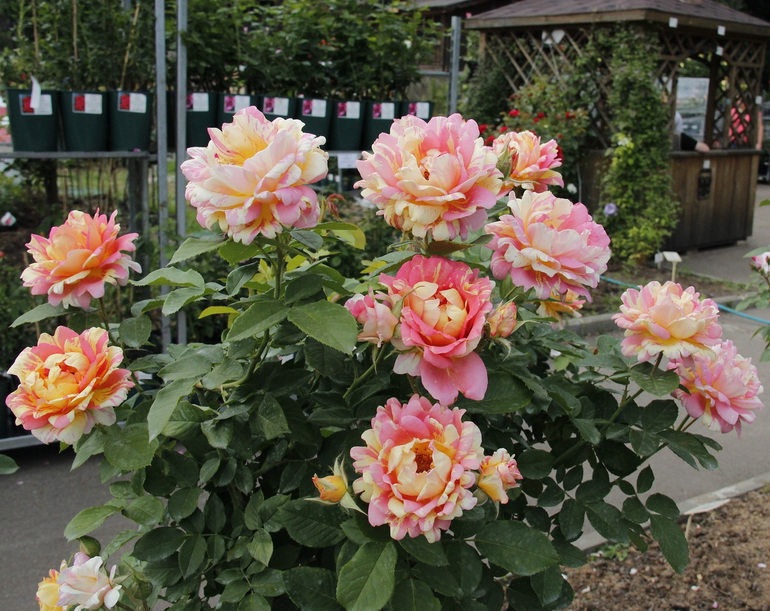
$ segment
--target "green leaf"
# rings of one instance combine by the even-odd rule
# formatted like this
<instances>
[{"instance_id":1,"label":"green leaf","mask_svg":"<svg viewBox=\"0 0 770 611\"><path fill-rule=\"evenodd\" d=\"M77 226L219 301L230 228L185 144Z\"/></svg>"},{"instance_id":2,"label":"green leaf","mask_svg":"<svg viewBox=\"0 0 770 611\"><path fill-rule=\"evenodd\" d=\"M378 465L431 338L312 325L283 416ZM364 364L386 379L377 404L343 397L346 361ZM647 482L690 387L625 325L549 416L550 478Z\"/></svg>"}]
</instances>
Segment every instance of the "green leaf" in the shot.
<instances>
[{"instance_id":1,"label":"green leaf","mask_svg":"<svg viewBox=\"0 0 770 611\"><path fill-rule=\"evenodd\" d=\"M300 499L283 504L277 512L277 518L286 529L293 540L302 545L317 548L329 547L344 539L344 535L341 526L346 517L344 513L338 506Z\"/></svg>"},{"instance_id":2,"label":"green leaf","mask_svg":"<svg viewBox=\"0 0 770 611\"><path fill-rule=\"evenodd\" d=\"M527 449L516 457L518 467L523 477L527 479L541 479L547 477L550 473L553 467L553 458L551 454L543 450L533 449Z\"/></svg>"},{"instance_id":3,"label":"green leaf","mask_svg":"<svg viewBox=\"0 0 770 611\"><path fill-rule=\"evenodd\" d=\"M204 294L204 289L195 287L197 288L180 288L173 290L166 296L161 310L163 315L168 316L175 314L185 306L194 301Z\"/></svg>"},{"instance_id":4,"label":"green leaf","mask_svg":"<svg viewBox=\"0 0 770 611\"><path fill-rule=\"evenodd\" d=\"M119 336L121 341L127 346L131 348L140 348L147 342L151 334L152 328L152 324L149 318L145 316L139 316L122 320L119 326Z\"/></svg>"},{"instance_id":5,"label":"green leaf","mask_svg":"<svg viewBox=\"0 0 770 611\"><path fill-rule=\"evenodd\" d=\"M194 535L189 537L184 541L179 549L179 567L185 580L198 572L199 567L203 564L207 550L207 546L205 538L200 535Z\"/></svg>"},{"instance_id":6,"label":"green leaf","mask_svg":"<svg viewBox=\"0 0 770 611\"><path fill-rule=\"evenodd\" d=\"M593 422L593 421L587 419L573 418L573 423L577 429L580 435L584 440L593 445L598 445L601 441L601 434Z\"/></svg>"},{"instance_id":7,"label":"green leaf","mask_svg":"<svg viewBox=\"0 0 770 611\"><path fill-rule=\"evenodd\" d=\"M167 286L194 287L203 290L205 286L205 280L200 273L192 269L183 270L172 267L166 267L151 272L141 279L133 282L137 286Z\"/></svg>"},{"instance_id":8,"label":"green leaf","mask_svg":"<svg viewBox=\"0 0 770 611\"><path fill-rule=\"evenodd\" d=\"M244 580L234 581L227 584L221 594L221 602L228 603L238 603L251 591L251 587L248 581Z\"/></svg>"},{"instance_id":9,"label":"green leaf","mask_svg":"<svg viewBox=\"0 0 770 611\"><path fill-rule=\"evenodd\" d=\"M639 474L637 478L637 493L642 494L650 490L654 482L654 474L652 468L648 466L643 469Z\"/></svg>"},{"instance_id":10,"label":"green leaf","mask_svg":"<svg viewBox=\"0 0 770 611\"><path fill-rule=\"evenodd\" d=\"M646 430L632 429L629 434L629 440L634 451L641 457L648 457L655 453L659 448L662 441L661 437L655 433L649 432Z\"/></svg>"},{"instance_id":11,"label":"green leaf","mask_svg":"<svg viewBox=\"0 0 770 611\"><path fill-rule=\"evenodd\" d=\"M654 493L646 500L646 507L653 512L675 520L679 518L681 514L675 502L669 497L659 493Z\"/></svg>"},{"instance_id":12,"label":"green leaf","mask_svg":"<svg viewBox=\"0 0 770 611\"><path fill-rule=\"evenodd\" d=\"M470 400L463 397L457 402L457 406L471 413L488 414L506 414L524 409L531 403L533 393L523 383L520 379L505 372L491 372L488 377L488 385L484 398L478 401Z\"/></svg>"},{"instance_id":13,"label":"green leaf","mask_svg":"<svg viewBox=\"0 0 770 611\"><path fill-rule=\"evenodd\" d=\"M550 567L544 571L532 575L530 579L532 587L541 603L545 606L555 602L559 597L561 593L564 581L559 565Z\"/></svg>"},{"instance_id":14,"label":"green leaf","mask_svg":"<svg viewBox=\"0 0 770 611\"><path fill-rule=\"evenodd\" d=\"M284 572L284 580L287 594L296 605L301 609L309 611L339 611L342 607L337 603L335 594L336 584L336 575L331 571L325 569L312 567L296 567Z\"/></svg>"},{"instance_id":15,"label":"green leaf","mask_svg":"<svg viewBox=\"0 0 770 611\"><path fill-rule=\"evenodd\" d=\"M236 264L253 257L260 253L262 245L258 242L247 245L236 242L232 240L228 240L222 244L219 250L220 255L231 264Z\"/></svg>"},{"instance_id":16,"label":"green leaf","mask_svg":"<svg viewBox=\"0 0 770 611\"><path fill-rule=\"evenodd\" d=\"M382 543L370 542L359 548L351 560L341 568L337 585L336 594L337 599L347 611L368 611L384 607L392 595L395 583L394 572L397 556L397 552L394 543Z\"/></svg>"},{"instance_id":17,"label":"green leaf","mask_svg":"<svg viewBox=\"0 0 770 611\"><path fill-rule=\"evenodd\" d=\"M497 521L487 525L475 536L475 543L478 551L492 563L520 576L529 576L541 571L559 562L559 556L545 534L520 522L505 522Z\"/></svg>"},{"instance_id":18,"label":"green leaf","mask_svg":"<svg viewBox=\"0 0 770 611\"><path fill-rule=\"evenodd\" d=\"M318 293L323 289L323 285L324 277L317 274L305 274L290 281L286 286L284 300L286 304L291 304L298 301L312 297Z\"/></svg>"},{"instance_id":19,"label":"green leaf","mask_svg":"<svg viewBox=\"0 0 770 611\"><path fill-rule=\"evenodd\" d=\"M285 586L283 578L283 572L278 570L268 569L251 578L251 585L254 592L264 596L271 597L279 596L285 593Z\"/></svg>"},{"instance_id":20,"label":"green leaf","mask_svg":"<svg viewBox=\"0 0 770 611\"><path fill-rule=\"evenodd\" d=\"M667 371L655 370L651 373L646 373L637 366L630 370L630 378L634 382L643 390L655 396L667 396L679 386L679 376L673 371Z\"/></svg>"},{"instance_id":21,"label":"green leaf","mask_svg":"<svg viewBox=\"0 0 770 611\"><path fill-rule=\"evenodd\" d=\"M660 432L669 428L674 425L678 416L678 408L676 403L671 400L656 400L651 402L642 410L641 427L646 431L653 433Z\"/></svg>"},{"instance_id":22,"label":"green leaf","mask_svg":"<svg viewBox=\"0 0 770 611\"><path fill-rule=\"evenodd\" d=\"M247 546L248 551L252 558L266 566L268 565L273 553L273 542L269 533L263 529L259 529L254 532L251 540Z\"/></svg>"},{"instance_id":23,"label":"green leaf","mask_svg":"<svg viewBox=\"0 0 770 611\"><path fill-rule=\"evenodd\" d=\"M276 399L270 395L265 395L257 408L254 419L266 440L270 440L289 433L290 431L285 415L280 405Z\"/></svg>"},{"instance_id":24,"label":"green leaf","mask_svg":"<svg viewBox=\"0 0 770 611\"><path fill-rule=\"evenodd\" d=\"M70 520L64 531L64 535L69 542L87 534L100 527L107 518L119 511L118 507L106 505L102 505L85 509L80 512Z\"/></svg>"},{"instance_id":25,"label":"green leaf","mask_svg":"<svg viewBox=\"0 0 770 611\"><path fill-rule=\"evenodd\" d=\"M660 515L653 514L650 518L650 531L653 537L659 544L662 552L665 557L674 570L681 574L686 568L689 561L689 554L688 545L682 530L675 521Z\"/></svg>"},{"instance_id":26,"label":"green leaf","mask_svg":"<svg viewBox=\"0 0 770 611\"><path fill-rule=\"evenodd\" d=\"M53 306L48 303L46 303L35 307L16 318L10 326L12 328L25 324L38 322L46 319L62 315L66 313L66 308L60 305L58 306Z\"/></svg>"},{"instance_id":27,"label":"green leaf","mask_svg":"<svg viewBox=\"0 0 770 611\"><path fill-rule=\"evenodd\" d=\"M17 471L19 467L16 463L11 457L1 454L0 455L0 475L8 475L13 473Z\"/></svg>"},{"instance_id":28,"label":"green leaf","mask_svg":"<svg viewBox=\"0 0 770 611\"><path fill-rule=\"evenodd\" d=\"M262 300L253 304L237 317L227 335L227 342L233 342L252 337L259 337L266 331L285 319L289 311L281 302L272 300Z\"/></svg>"},{"instance_id":29,"label":"green leaf","mask_svg":"<svg viewBox=\"0 0 770 611\"><path fill-rule=\"evenodd\" d=\"M169 515L175 520L179 521L189 516L194 512L198 505L198 501L203 490L199 488L182 488L175 491L169 499L168 504Z\"/></svg>"},{"instance_id":30,"label":"green leaf","mask_svg":"<svg viewBox=\"0 0 770 611\"><path fill-rule=\"evenodd\" d=\"M328 346L346 354L350 355L355 348L358 332L358 326L355 319L345 307L336 303L325 301L318 301L291 309L288 315L288 319L307 335Z\"/></svg>"},{"instance_id":31,"label":"green leaf","mask_svg":"<svg viewBox=\"0 0 770 611\"><path fill-rule=\"evenodd\" d=\"M448 562L442 543L438 541L431 543L424 537L405 537L398 542L401 547L418 561L433 566L446 566Z\"/></svg>"},{"instance_id":32,"label":"green leaf","mask_svg":"<svg viewBox=\"0 0 770 611\"><path fill-rule=\"evenodd\" d=\"M146 561L153 561L165 559L172 555L184 541L185 537L183 532L175 527L163 526L152 530L144 534L135 544L133 554L136 558Z\"/></svg>"},{"instance_id":33,"label":"green leaf","mask_svg":"<svg viewBox=\"0 0 770 611\"><path fill-rule=\"evenodd\" d=\"M718 467L718 462L708 451L703 442L696 436L688 433L671 430L667 430L659 433L668 443L672 451L693 467L697 469L697 463L709 470L716 470Z\"/></svg>"},{"instance_id":34,"label":"green leaf","mask_svg":"<svg viewBox=\"0 0 770 611\"><path fill-rule=\"evenodd\" d=\"M271 604L262 596L255 593L251 593L241 600L238 606L238 611L271 611Z\"/></svg>"},{"instance_id":35,"label":"green leaf","mask_svg":"<svg viewBox=\"0 0 770 611\"><path fill-rule=\"evenodd\" d=\"M366 244L366 240L365 233L356 225L351 223L335 222L325 222L317 225L312 229L315 231L322 231L329 230L339 239L358 249L363 249Z\"/></svg>"},{"instance_id":36,"label":"green leaf","mask_svg":"<svg viewBox=\"0 0 770 611\"><path fill-rule=\"evenodd\" d=\"M622 512L624 517L632 522L640 525L646 523L649 518L649 513L645 508L641 501L636 497L629 497L624 500Z\"/></svg>"},{"instance_id":37,"label":"green leaf","mask_svg":"<svg viewBox=\"0 0 770 611\"><path fill-rule=\"evenodd\" d=\"M590 523L602 537L621 543L629 543L627 530L624 526L621 512L615 507L607 503L600 501L593 501L595 502L585 503L586 515Z\"/></svg>"},{"instance_id":38,"label":"green leaf","mask_svg":"<svg viewBox=\"0 0 770 611\"><path fill-rule=\"evenodd\" d=\"M310 230L295 229L290 232L292 237L300 243L314 251L319 250L323 245L323 238L316 233Z\"/></svg>"},{"instance_id":39,"label":"green leaf","mask_svg":"<svg viewBox=\"0 0 770 611\"><path fill-rule=\"evenodd\" d=\"M165 508L163 502L159 499L153 496L146 495L137 498L122 512L125 516L138 524L147 527L155 526L162 520Z\"/></svg>"},{"instance_id":40,"label":"green leaf","mask_svg":"<svg viewBox=\"0 0 770 611\"><path fill-rule=\"evenodd\" d=\"M582 506L572 499L567 499L562 506L558 516L558 520L561 531L567 541L572 541L578 538L582 533L583 525L585 517L585 512Z\"/></svg>"},{"instance_id":41,"label":"green leaf","mask_svg":"<svg viewBox=\"0 0 770 611\"><path fill-rule=\"evenodd\" d=\"M390 602L391 608L401 611L441 611L441 603L434 595L432 589L424 582L412 579L407 579L398 583Z\"/></svg>"},{"instance_id":42,"label":"green leaf","mask_svg":"<svg viewBox=\"0 0 770 611\"><path fill-rule=\"evenodd\" d=\"M117 427L109 428L109 433L104 443L104 455L108 462L118 470L126 472L134 471L150 465L159 445L157 439L150 440L147 425L143 423L129 424L123 428Z\"/></svg>"},{"instance_id":43,"label":"green leaf","mask_svg":"<svg viewBox=\"0 0 770 611\"><path fill-rule=\"evenodd\" d=\"M214 239L210 237L205 239L195 238L187 238L180 246L173 255L168 265L173 265L220 248L225 240L221 237L215 235Z\"/></svg>"},{"instance_id":44,"label":"green leaf","mask_svg":"<svg viewBox=\"0 0 770 611\"><path fill-rule=\"evenodd\" d=\"M235 432L233 422L229 421L209 420L201 424L201 430L212 448L223 449L228 447L232 441Z\"/></svg>"},{"instance_id":45,"label":"green leaf","mask_svg":"<svg viewBox=\"0 0 770 611\"><path fill-rule=\"evenodd\" d=\"M160 389L156 395L147 417L150 439L155 439L163 430L169 421L181 399L189 395L192 391L196 383L196 379L183 379L174 381Z\"/></svg>"}]
</instances>

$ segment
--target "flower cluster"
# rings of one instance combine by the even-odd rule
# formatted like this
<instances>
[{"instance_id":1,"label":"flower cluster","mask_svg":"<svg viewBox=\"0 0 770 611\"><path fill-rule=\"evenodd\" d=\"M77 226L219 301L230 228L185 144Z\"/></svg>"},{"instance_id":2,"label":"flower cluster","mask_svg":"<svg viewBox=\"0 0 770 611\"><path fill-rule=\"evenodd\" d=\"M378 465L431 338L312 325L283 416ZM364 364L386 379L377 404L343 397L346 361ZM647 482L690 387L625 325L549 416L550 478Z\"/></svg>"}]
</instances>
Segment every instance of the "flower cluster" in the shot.
<instances>
[{"instance_id":1,"label":"flower cluster","mask_svg":"<svg viewBox=\"0 0 770 611\"><path fill-rule=\"evenodd\" d=\"M625 356L635 356L641 361L668 358L667 368L678 373L681 387L673 393L693 419L702 418L705 425L720 429L724 434L734 429L740 434L742 422L752 422L755 418L755 411L763 406L758 396L763 390L755 365L739 354L730 340L722 340L722 329L718 322L718 306L712 299L701 299L693 287L684 288L678 284L670 281L663 284L652 282L639 290L630 288L622 296L621 313L612 316L618 326L625 331L621 347Z\"/></svg>"},{"instance_id":2,"label":"flower cluster","mask_svg":"<svg viewBox=\"0 0 770 611\"><path fill-rule=\"evenodd\" d=\"M63 561L59 570L51 570L48 576L39 583L36 597L41 611L93 611L104 608L113 609L118 603L121 587L115 579L115 566L107 573L103 566L103 560L100 556L91 557L79 551L74 557L73 563L70 567Z\"/></svg>"}]
</instances>

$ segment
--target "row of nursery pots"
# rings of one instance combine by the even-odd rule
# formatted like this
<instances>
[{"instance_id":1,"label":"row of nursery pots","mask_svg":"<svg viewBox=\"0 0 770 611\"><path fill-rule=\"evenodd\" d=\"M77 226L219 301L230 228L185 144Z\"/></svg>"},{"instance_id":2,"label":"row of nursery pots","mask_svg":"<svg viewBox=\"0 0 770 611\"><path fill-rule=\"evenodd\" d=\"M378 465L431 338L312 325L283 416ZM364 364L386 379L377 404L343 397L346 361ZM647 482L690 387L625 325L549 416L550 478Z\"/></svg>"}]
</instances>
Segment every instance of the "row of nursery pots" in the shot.
<instances>
[{"instance_id":1,"label":"row of nursery pots","mask_svg":"<svg viewBox=\"0 0 770 611\"><path fill-rule=\"evenodd\" d=\"M8 110L14 151L32 152L71 151L93 152L102 151L149 151L153 120L153 94L146 92L113 91L105 92L44 90L34 96L31 91L8 89ZM239 95L219 93L191 93L187 95L186 122L186 146L205 146L209 139L207 129L230 121L234 113L248 106L256 106L270 119L280 117L301 119L305 124L305 131L326 138L328 150L348 151L369 149L379 134L389 130L393 119L410 114L428 120L432 113L432 102L398 101L355 101L257 95ZM175 96L173 91L168 94L169 147L174 148Z\"/></svg>"}]
</instances>

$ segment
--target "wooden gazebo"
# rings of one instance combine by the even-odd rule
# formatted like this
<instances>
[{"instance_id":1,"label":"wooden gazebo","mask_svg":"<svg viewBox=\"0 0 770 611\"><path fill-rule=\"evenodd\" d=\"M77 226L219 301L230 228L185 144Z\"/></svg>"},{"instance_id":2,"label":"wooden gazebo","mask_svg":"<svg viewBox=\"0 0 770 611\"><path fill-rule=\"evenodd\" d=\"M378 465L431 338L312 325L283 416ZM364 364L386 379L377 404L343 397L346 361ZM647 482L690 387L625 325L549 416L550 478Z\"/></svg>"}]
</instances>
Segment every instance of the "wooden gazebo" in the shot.
<instances>
[{"instance_id":1,"label":"wooden gazebo","mask_svg":"<svg viewBox=\"0 0 770 611\"><path fill-rule=\"evenodd\" d=\"M751 235L760 148L762 93L767 84L762 79L767 42L770 38L770 24L710 0L524 0L466 19L465 28L481 31L482 52L492 59L505 74L512 93L531 82L534 77L549 76L556 78L565 67L574 63L599 29L620 23L655 31L659 41L658 73L651 75L670 95L672 125L681 68L688 59L704 64L708 75L708 88L702 137L713 149L708 153L671 151L671 166L673 184L682 205L681 222L667 248L680 251L736 242ZM606 71L598 71L596 87L601 92L589 109L591 135L601 148L611 146L606 102L607 84L613 76ZM599 203L598 184L589 184L583 200L589 206Z\"/></svg>"}]
</instances>

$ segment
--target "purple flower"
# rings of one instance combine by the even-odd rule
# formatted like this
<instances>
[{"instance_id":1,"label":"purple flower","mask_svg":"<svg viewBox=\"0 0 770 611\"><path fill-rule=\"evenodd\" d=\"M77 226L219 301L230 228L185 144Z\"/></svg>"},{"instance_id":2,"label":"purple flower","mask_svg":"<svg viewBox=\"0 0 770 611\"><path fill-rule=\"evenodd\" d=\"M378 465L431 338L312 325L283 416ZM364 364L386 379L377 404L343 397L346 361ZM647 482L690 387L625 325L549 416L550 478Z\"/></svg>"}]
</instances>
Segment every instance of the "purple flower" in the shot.
<instances>
[{"instance_id":1,"label":"purple flower","mask_svg":"<svg viewBox=\"0 0 770 611\"><path fill-rule=\"evenodd\" d=\"M603 211L605 216L610 217L616 215L618 212L618 206L612 202L605 205Z\"/></svg>"}]
</instances>

